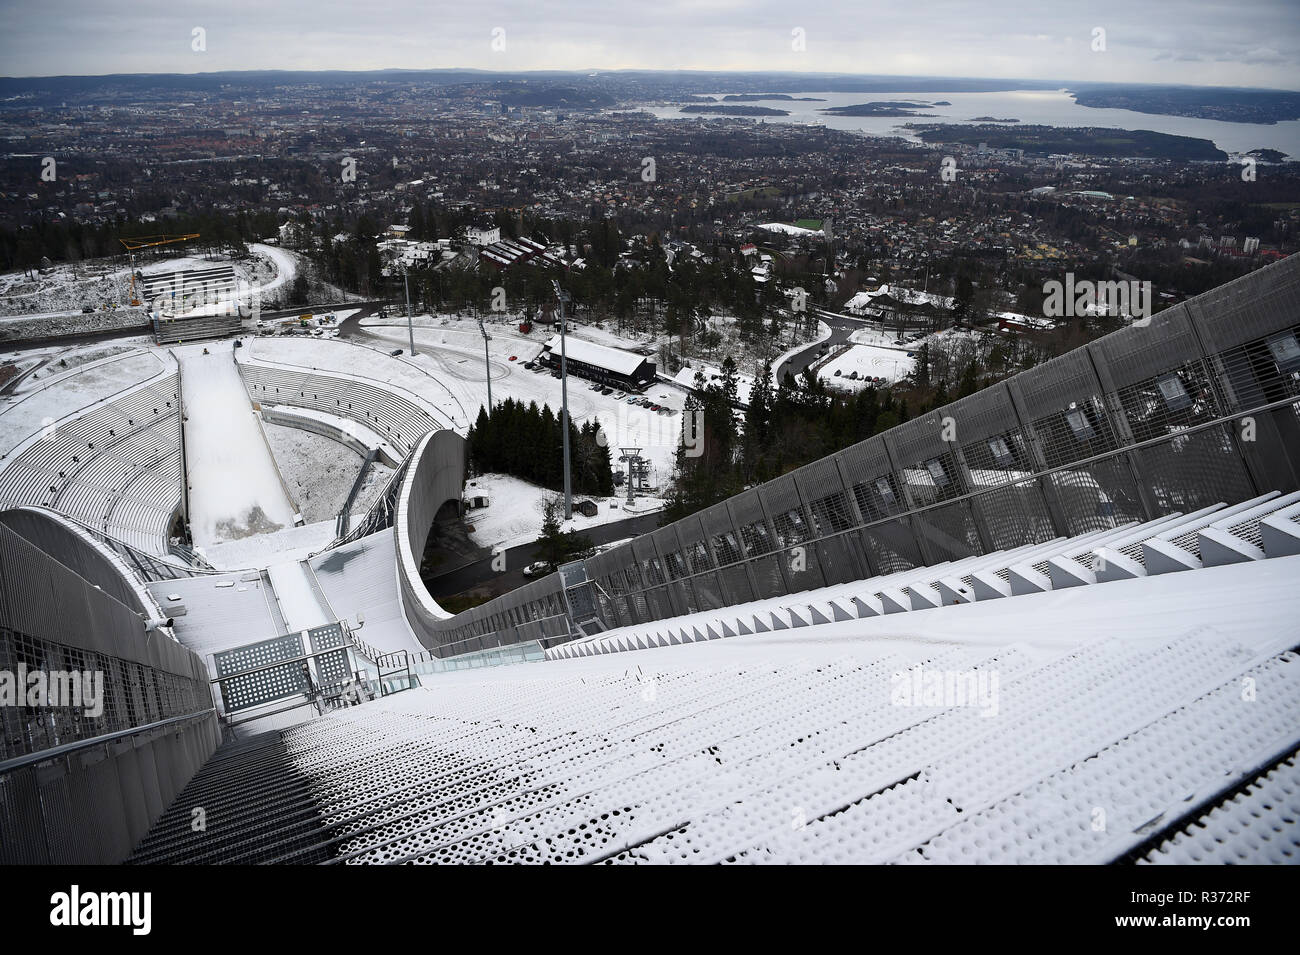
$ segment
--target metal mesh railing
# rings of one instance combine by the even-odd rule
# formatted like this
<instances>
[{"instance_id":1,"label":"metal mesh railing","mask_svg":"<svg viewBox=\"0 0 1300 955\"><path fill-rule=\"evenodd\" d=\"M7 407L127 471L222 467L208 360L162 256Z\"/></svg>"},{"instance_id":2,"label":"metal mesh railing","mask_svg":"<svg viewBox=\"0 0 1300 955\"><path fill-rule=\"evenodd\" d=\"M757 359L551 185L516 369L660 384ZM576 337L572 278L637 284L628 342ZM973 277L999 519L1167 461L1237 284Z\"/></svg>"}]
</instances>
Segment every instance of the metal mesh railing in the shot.
<instances>
[{"instance_id":1,"label":"metal mesh railing","mask_svg":"<svg viewBox=\"0 0 1300 955\"><path fill-rule=\"evenodd\" d=\"M1292 257L800 469L587 562L589 575L604 591L595 604L609 627L645 622L704 606L721 606L1095 530L1246 498L1265 490L1294 491L1300 479L1300 257ZM495 625L510 608L527 609L534 596L517 590L453 618L435 635L440 647L514 642L515 628Z\"/></svg>"}]
</instances>

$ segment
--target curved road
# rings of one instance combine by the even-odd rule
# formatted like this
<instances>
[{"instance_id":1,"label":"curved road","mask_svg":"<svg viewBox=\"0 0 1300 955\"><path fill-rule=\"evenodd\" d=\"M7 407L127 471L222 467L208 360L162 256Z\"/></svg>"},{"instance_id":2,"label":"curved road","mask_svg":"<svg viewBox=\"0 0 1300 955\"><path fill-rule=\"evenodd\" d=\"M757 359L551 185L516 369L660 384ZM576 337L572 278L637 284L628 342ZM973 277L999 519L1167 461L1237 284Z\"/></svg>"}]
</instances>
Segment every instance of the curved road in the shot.
<instances>
[{"instance_id":1,"label":"curved road","mask_svg":"<svg viewBox=\"0 0 1300 955\"><path fill-rule=\"evenodd\" d=\"M809 346L789 358L774 370L775 380L779 381L787 369L796 378L819 357L820 351L824 346L828 351L840 345L849 343L850 335L856 330L873 326L869 321L828 311L820 308L814 308L817 317L831 328L832 335L827 340ZM912 342L901 346L893 345L885 345L879 346L906 352L912 351L916 347Z\"/></svg>"},{"instance_id":2,"label":"curved road","mask_svg":"<svg viewBox=\"0 0 1300 955\"><path fill-rule=\"evenodd\" d=\"M831 328L831 336L827 340L810 345L786 359L773 370L774 381L780 382L787 371L796 378L811 364L817 359L822 349L832 350L839 345L847 343L852 332L865 326L865 321L818 309L816 313L818 318Z\"/></svg>"}]
</instances>

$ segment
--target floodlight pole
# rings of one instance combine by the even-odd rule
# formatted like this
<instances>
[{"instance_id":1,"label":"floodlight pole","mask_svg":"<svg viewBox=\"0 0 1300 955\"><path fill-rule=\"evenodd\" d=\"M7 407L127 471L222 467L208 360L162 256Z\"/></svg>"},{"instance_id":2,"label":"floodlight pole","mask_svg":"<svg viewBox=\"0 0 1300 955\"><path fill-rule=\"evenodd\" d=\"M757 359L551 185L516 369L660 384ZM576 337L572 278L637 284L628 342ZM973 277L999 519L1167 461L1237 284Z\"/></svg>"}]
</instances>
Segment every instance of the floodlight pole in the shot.
<instances>
[{"instance_id":1,"label":"floodlight pole","mask_svg":"<svg viewBox=\"0 0 1300 955\"><path fill-rule=\"evenodd\" d=\"M408 321L409 349L412 356L417 354L414 341L412 315L409 292L409 281L408 272L405 268L403 272L406 303L406 314Z\"/></svg>"},{"instance_id":2,"label":"floodlight pole","mask_svg":"<svg viewBox=\"0 0 1300 955\"><path fill-rule=\"evenodd\" d=\"M563 456L564 502L564 518L566 522L572 519L572 496L570 462L569 419L567 400L567 360L566 345L567 327L565 303L568 296L560 287L558 281L553 281L560 311L561 357L562 410L561 419Z\"/></svg>"},{"instance_id":3,"label":"floodlight pole","mask_svg":"<svg viewBox=\"0 0 1300 955\"><path fill-rule=\"evenodd\" d=\"M478 322L484 341L485 357L485 370L487 385L487 408L488 416L491 417L493 406L491 392L491 373L489 356L488 343L492 338L487 332L483 320L480 318Z\"/></svg>"}]
</instances>

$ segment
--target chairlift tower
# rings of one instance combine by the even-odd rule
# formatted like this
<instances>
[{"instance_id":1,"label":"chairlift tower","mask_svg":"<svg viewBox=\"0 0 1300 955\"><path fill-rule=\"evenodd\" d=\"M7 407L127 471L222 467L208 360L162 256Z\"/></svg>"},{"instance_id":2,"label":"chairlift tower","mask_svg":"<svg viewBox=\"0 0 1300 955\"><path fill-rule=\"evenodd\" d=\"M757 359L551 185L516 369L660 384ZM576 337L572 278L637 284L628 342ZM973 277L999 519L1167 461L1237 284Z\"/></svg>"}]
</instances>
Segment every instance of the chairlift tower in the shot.
<instances>
[{"instance_id":1,"label":"chairlift tower","mask_svg":"<svg viewBox=\"0 0 1300 955\"><path fill-rule=\"evenodd\" d=\"M628 492L626 500L626 504L630 505L634 503L634 494L635 484L640 472L640 466L643 460L639 453L642 448L636 447L620 447L619 462L628 464Z\"/></svg>"}]
</instances>

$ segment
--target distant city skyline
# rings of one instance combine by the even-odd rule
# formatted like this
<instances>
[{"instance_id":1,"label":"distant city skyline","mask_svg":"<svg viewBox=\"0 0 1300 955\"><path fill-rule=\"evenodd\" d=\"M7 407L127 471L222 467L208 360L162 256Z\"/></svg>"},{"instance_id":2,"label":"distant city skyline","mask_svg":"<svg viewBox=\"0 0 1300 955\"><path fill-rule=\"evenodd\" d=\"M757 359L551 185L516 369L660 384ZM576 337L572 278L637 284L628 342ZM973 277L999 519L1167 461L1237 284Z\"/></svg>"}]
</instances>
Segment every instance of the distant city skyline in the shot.
<instances>
[{"instance_id":1,"label":"distant city skyline","mask_svg":"<svg viewBox=\"0 0 1300 955\"><path fill-rule=\"evenodd\" d=\"M1105 1L1088 4L991 0L976 5L945 0L919 5L824 0L792 6L767 0L660 0L645 4L596 0L558 0L542 5L515 0L464 7L393 0L359 6L347 0L277 3L260 0L203 0L182 6L173 0L144 0L112 6L85 0L49 0L38 5L0 0L0 72L8 76L94 75L116 73L193 73L241 70L363 70L390 69L783 71L1221 86L1300 89L1300 17L1294 0L1261 0L1229 6L1207 0Z\"/></svg>"}]
</instances>

